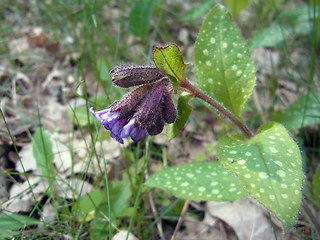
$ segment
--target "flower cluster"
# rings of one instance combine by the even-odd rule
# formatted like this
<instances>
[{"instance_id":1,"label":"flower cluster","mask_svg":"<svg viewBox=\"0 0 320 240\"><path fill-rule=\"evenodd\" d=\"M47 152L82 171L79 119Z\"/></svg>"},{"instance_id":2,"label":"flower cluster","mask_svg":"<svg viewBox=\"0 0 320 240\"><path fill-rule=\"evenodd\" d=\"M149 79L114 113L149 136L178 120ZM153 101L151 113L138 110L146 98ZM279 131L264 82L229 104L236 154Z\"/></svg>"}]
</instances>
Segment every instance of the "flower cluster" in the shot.
<instances>
[{"instance_id":1,"label":"flower cluster","mask_svg":"<svg viewBox=\"0 0 320 240\"><path fill-rule=\"evenodd\" d=\"M130 92L122 99L113 103L110 107L104 110L96 112L90 107L90 111L100 122L106 129L111 131L111 136L119 142L123 144L123 138L131 137L132 140L137 141L149 135L156 135L162 132L165 123L173 123L176 118L176 110L171 98L171 93L172 86L168 78L159 71L156 67L150 66L120 66L111 71L112 81L116 86L127 88L132 87L137 87Z\"/></svg>"}]
</instances>

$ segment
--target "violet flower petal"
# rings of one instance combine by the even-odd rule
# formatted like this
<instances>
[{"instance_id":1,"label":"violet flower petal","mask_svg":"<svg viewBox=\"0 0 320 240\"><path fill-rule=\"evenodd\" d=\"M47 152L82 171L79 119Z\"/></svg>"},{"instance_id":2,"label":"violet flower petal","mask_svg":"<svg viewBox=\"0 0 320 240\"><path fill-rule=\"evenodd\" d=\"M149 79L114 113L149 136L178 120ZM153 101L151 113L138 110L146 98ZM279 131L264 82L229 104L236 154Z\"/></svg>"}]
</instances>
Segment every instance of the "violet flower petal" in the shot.
<instances>
[{"instance_id":1,"label":"violet flower petal","mask_svg":"<svg viewBox=\"0 0 320 240\"><path fill-rule=\"evenodd\" d=\"M111 131L111 132L110 136L119 142L123 144L123 140L120 136L121 131L125 124L126 124L127 120L118 120L119 112L112 112L111 113L110 108L96 112L94 111L92 107L91 107L89 111L93 114L106 129Z\"/></svg>"},{"instance_id":2,"label":"violet flower petal","mask_svg":"<svg viewBox=\"0 0 320 240\"><path fill-rule=\"evenodd\" d=\"M123 128L120 136L123 138L129 137L129 135L132 139L132 140L136 142L147 136L147 132L145 128L141 126L136 126L135 124L136 120L134 118L130 120Z\"/></svg>"}]
</instances>

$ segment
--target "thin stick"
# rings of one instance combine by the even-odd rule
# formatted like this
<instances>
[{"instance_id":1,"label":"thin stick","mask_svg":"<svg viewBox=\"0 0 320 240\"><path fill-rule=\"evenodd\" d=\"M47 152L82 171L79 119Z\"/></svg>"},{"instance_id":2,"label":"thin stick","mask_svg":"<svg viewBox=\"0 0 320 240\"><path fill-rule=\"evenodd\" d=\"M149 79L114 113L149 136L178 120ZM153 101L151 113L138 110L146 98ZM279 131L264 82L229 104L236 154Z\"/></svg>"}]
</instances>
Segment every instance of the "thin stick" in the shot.
<instances>
[{"instance_id":1,"label":"thin stick","mask_svg":"<svg viewBox=\"0 0 320 240\"><path fill-rule=\"evenodd\" d=\"M186 200L185 202L182 210L177 224L173 234L171 238L171 240L174 240L179 229L182 223L182 221L185 215L189 205L190 201L191 200Z\"/></svg>"},{"instance_id":2,"label":"thin stick","mask_svg":"<svg viewBox=\"0 0 320 240\"><path fill-rule=\"evenodd\" d=\"M180 89L188 92L193 95L193 96L201 99L211 105L216 111L220 113L225 117L232 121L241 131L244 135L248 138L252 137L253 135L246 125L244 124L236 117L230 112L217 102L201 91L195 87L187 81L185 81L180 84Z\"/></svg>"},{"instance_id":3,"label":"thin stick","mask_svg":"<svg viewBox=\"0 0 320 240\"><path fill-rule=\"evenodd\" d=\"M314 215L307 202L304 198L302 201L302 209L305 213L306 215L309 219L309 220L313 226L314 228L318 239L320 239L320 224L319 224L316 216Z\"/></svg>"},{"instance_id":4,"label":"thin stick","mask_svg":"<svg viewBox=\"0 0 320 240\"><path fill-rule=\"evenodd\" d=\"M157 213L153 199L153 197L151 193L149 193L149 202L155 219L157 217ZM156 223L160 237L161 239L165 239L164 236L162 225L161 219L159 219L161 220Z\"/></svg>"}]
</instances>

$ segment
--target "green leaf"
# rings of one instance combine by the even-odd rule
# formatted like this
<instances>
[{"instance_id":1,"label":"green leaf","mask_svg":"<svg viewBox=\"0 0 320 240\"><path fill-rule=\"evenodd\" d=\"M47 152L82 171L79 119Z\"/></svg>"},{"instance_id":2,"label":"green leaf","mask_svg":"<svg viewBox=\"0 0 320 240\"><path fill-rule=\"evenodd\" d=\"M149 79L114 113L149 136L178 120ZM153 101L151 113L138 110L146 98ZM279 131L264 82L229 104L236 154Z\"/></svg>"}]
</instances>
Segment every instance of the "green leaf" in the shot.
<instances>
[{"instance_id":1,"label":"green leaf","mask_svg":"<svg viewBox=\"0 0 320 240\"><path fill-rule=\"evenodd\" d=\"M14 232L14 230L18 230L22 228L25 228L26 226L39 224L40 222L39 220L23 215L13 213L9 215L5 214L6 213L1 213L0 216L0 235L1 239L11 238L14 235L20 233L18 232Z\"/></svg>"},{"instance_id":2,"label":"green leaf","mask_svg":"<svg viewBox=\"0 0 320 240\"><path fill-rule=\"evenodd\" d=\"M217 201L230 201L242 198L247 195L242 185L237 177L225 169L217 162L193 162L165 169L154 174L149 178L145 184L149 187L156 187L167 191L179 198L188 199L198 201L202 200Z\"/></svg>"},{"instance_id":3,"label":"green leaf","mask_svg":"<svg viewBox=\"0 0 320 240\"><path fill-rule=\"evenodd\" d=\"M291 131L313 124L320 124L320 111L319 113L320 105L320 92L315 92L301 97L297 100L284 111L282 112L274 113L273 120L280 122L287 128Z\"/></svg>"},{"instance_id":4,"label":"green leaf","mask_svg":"<svg viewBox=\"0 0 320 240\"><path fill-rule=\"evenodd\" d=\"M49 177L54 175L54 171L53 160L54 156L52 150L52 144L49 137L41 128L37 128L33 139L33 154L36 160L37 164L37 165L41 170L43 176Z\"/></svg>"},{"instance_id":5,"label":"green leaf","mask_svg":"<svg viewBox=\"0 0 320 240\"><path fill-rule=\"evenodd\" d=\"M68 116L72 121L75 125L80 126L87 126L88 124L88 114L90 119L95 119L93 115L89 112L86 106L78 106L69 110L67 114L68 114ZM94 99L89 100L95 104L92 105L97 106L102 106L111 101L105 97L98 97ZM91 123L93 122L92 120Z\"/></svg>"},{"instance_id":6,"label":"green leaf","mask_svg":"<svg viewBox=\"0 0 320 240\"><path fill-rule=\"evenodd\" d=\"M285 21L289 23L294 25L299 24L302 22L306 22L314 18L320 17L319 16L319 11L313 11L314 6L310 5L303 5L293 8L284 8L279 17L282 21Z\"/></svg>"},{"instance_id":7,"label":"green leaf","mask_svg":"<svg viewBox=\"0 0 320 240\"><path fill-rule=\"evenodd\" d=\"M135 35L140 37L144 37L149 29L150 25L152 12L153 8L153 0L138 0L132 9L129 18L129 28L131 32Z\"/></svg>"},{"instance_id":8,"label":"green leaf","mask_svg":"<svg viewBox=\"0 0 320 240\"><path fill-rule=\"evenodd\" d=\"M72 121L75 124L79 126L87 126L88 124L88 112L85 106L80 106L69 110L68 112L68 116Z\"/></svg>"},{"instance_id":9,"label":"green leaf","mask_svg":"<svg viewBox=\"0 0 320 240\"><path fill-rule=\"evenodd\" d=\"M313 193L319 202L320 204L320 165L318 165L317 169L313 177L312 182L313 187L312 190L313 188Z\"/></svg>"},{"instance_id":10,"label":"green leaf","mask_svg":"<svg viewBox=\"0 0 320 240\"><path fill-rule=\"evenodd\" d=\"M196 6L192 8L184 14L178 18L182 21L189 21L197 19L201 17L207 13L212 7L216 0L210 0Z\"/></svg>"},{"instance_id":11,"label":"green leaf","mask_svg":"<svg viewBox=\"0 0 320 240\"><path fill-rule=\"evenodd\" d=\"M110 189L110 202L112 214L116 217L120 217L124 215L127 211L130 206L130 200L132 196L132 192L131 190L130 183L127 177L123 177L125 178L121 181L113 181L111 186Z\"/></svg>"},{"instance_id":12,"label":"green leaf","mask_svg":"<svg viewBox=\"0 0 320 240\"><path fill-rule=\"evenodd\" d=\"M99 79L107 80L107 82L111 83L111 81L112 78L110 74L110 68L108 66L110 65L107 61L106 57L102 57L97 60L97 68L99 75ZM111 85L113 84L109 84Z\"/></svg>"},{"instance_id":13,"label":"green leaf","mask_svg":"<svg viewBox=\"0 0 320 240\"><path fill-rule=\"evenodd\" d=\"M183 82L185 79L185 67L186 67L183 60L182 54L178 47L174 44L171 44L167 46L162 48L155 48L153 55L155 65L156 65L159 70L163 72L163 73L173 77L179 82Z\"/></svg>"},{"instance_id":14,"label":"green leaf","mask_svg":"<svg viewBox=\"0 0 320 240\"><path fill-rule=\"evenodd\" d=\"M239 16L240 12L248 6L249 2L249 0L224 0L224 1L230 12L233 17L235 17Z\"/></svg>"},{"instance_id":15,"label":"green leaf","mask_svg":"<svg viewBox=\"0 0 320 240\"><path fill-rule=\"evenodd\" d=\"M174 123L172 124L167 125L166 130L167 138L170 140L176 137L182 129L186 123L192 111L192 107L188 104L189 98L190 100L190 95L188 94L182 93L179 97L178 101L177 110L178 114L176 119Z\"/></svg>"},{"instance_id":16,"label":"green leaf","mask_svg":"<svg viewBox=\"0 0 320 240\"><path fill-rule=\"evenodd\" d=\"M241 113L245 103L252 93L253 88L255 84L255 71L254 66L242 39L239 31L236 26L231 20L230 16L225 8L218 4L206 17L201 27L195 46L195 76L200 88L210 96L215 99L240 119L242 119Z\"/></svg>"},{"instance_id":17,"label":"green leaf","mask_svg":"<svg viewBox=\"0 0 320 240\"><path fill-rule=\"evenodd\" d=\"M79 221L89 221L93 219L96 211L101 202L105 199L105 193L99 190L95 189L88 194L80 197L77 201L73 203L72 210L74 216L76 216Z\"/></svg>"},{"instance_id":18,"label":"green leaf","mask_svg":"<svg viewBox=\"0 0 320 240\"><path fill-rule=\"evenodd\" d=\"M275 23L253 34L250 38L248 42L248 47L250 51L251 51L259 47L276 47L280 44L289 36L291 32L291 28L289 26L281 24Z\"/></svg>"},{"instance_id":19,"label":"green leaf","mask_svg":"<svg viewBox=\"0 0 320 240\"><path fill-rule=\"evenodd\" d=\"M293 225L300 208L302 194L301 191L303 176L300 151L297 145L291 138L285 128L280 123L267 123L260 127L258 134L249 140L245 140L240 136L229 136L221 138L218 143L217 153L220 161L223 166L238 176L241 181L250 195L255 198L275 214L282 222L286 231Z\"/></svg>"}]
</instances>

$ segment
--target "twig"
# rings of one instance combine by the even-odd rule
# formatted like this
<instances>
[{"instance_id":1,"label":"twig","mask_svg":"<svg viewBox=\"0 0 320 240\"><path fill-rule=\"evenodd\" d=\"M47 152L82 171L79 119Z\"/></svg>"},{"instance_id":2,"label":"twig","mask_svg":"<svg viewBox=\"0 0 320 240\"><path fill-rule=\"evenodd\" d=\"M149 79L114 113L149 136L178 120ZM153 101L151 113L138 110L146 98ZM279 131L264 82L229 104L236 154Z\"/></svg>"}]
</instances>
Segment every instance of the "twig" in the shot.
<instances>
[{"instance_id":1,"label":"twig","mask_svg":"<svg viewBox=\"0 0 320 240\"><path fill-rule=\"evenodd\" d=\"M201 99L211 105L217 112L222 114L223 116L227 118L235 124L247 138L249 138L253 135L246 125L241 122L237 117L230 112L217 102L201 91L197 88L195 87L187 81L183 81L180 85L180 89L184 91L186 91L193 95L193 96Z\"/></svg>"},{"instance_id":2,"label":"twig","mask_svg":"<svg viewBox=\"0 0 320 240\"><path fill-rule=\"evenodd\" d=\"M174 240L179 229L182 223L182 221L185 215L189 205L190 201L191 200L186 200L185 202L182 210L177 224L173 234L171 238L171 240Z\"/></svg>"},{"instance_id":3,"label":"twig","mask_svg":"<svg viewBox=\"0 0 320 240\"><path fill-rule=\"evenodd\" d=\"M227 234L224 226L222 222L223 221L219 221L219 226L222 236L224 240L228 240Z\"/></svg>"},{"instance_id":4,"label":"twig","mask_svg":"<svg viewBox=\"0 0 320 240\"><path fill-rule=\"evenodd\" d=\"M315 230L317 237L317 239L320 239L320 224L319 224L317 219L314 215L307 202L304 198L302 204L302 208L306 215L309 219L309 220L313 226Z\"/></svg>"},{"instance_id":5,"label":"twig","mask_svg":"<svg viewBox=\"0 0 320 240\"><path fill-rule=\"evenodd\" d=\"M155 218L157 217L157 213L153 199L151 192L150 194L149 192L149 201L151 208L153 214ZM158 220L156 224L159 232L159 234L161 239L165 239L164 236L162 225L161 218L159 222Z\"/></svg>"}]
</instances>

